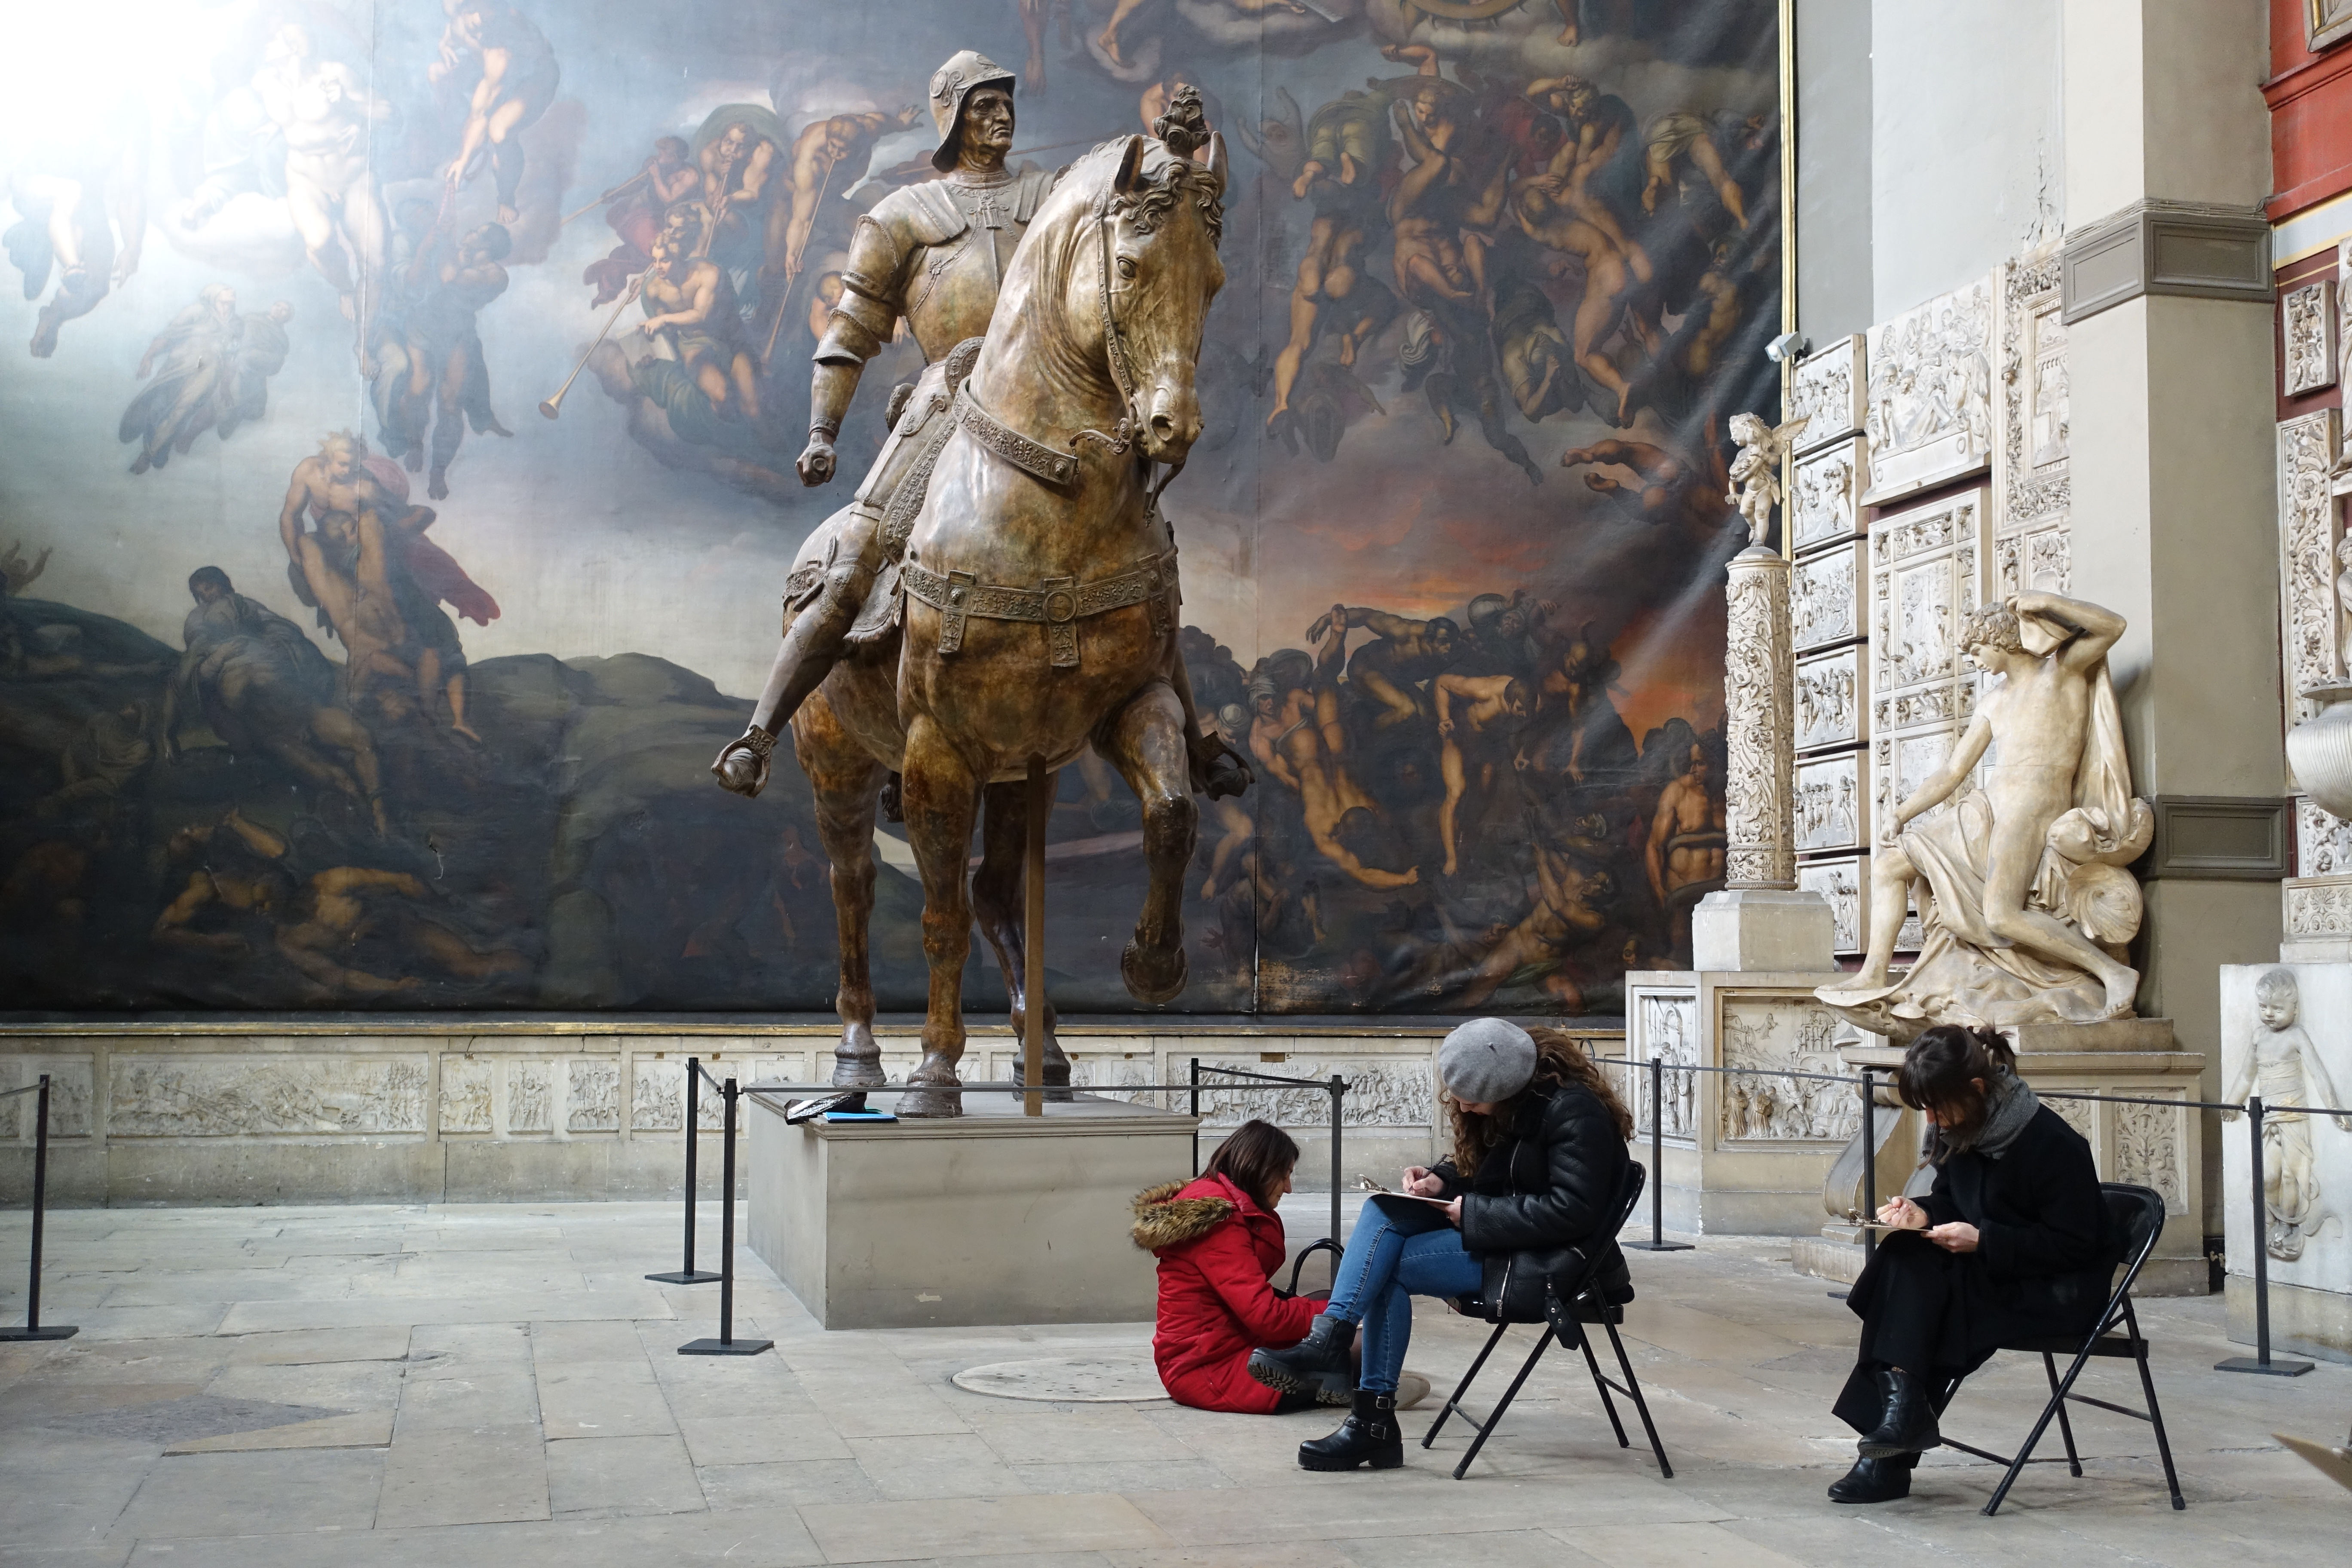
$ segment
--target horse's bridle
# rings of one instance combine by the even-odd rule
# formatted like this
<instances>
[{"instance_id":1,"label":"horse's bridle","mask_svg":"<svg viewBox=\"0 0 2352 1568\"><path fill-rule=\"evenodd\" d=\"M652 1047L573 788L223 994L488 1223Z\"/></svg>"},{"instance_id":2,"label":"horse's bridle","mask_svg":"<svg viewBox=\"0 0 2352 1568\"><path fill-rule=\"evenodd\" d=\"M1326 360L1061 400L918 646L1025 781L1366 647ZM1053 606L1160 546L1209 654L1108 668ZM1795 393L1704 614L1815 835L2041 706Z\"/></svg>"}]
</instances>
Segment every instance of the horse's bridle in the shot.
<instances>
[{"instance_id":1,"label":"horse's bridle","mask_svg":"<svg viewBox=\"0 0 2352 1568\"><path fill-rule=\"evenodd\" d=\"M1121 401L1123 413L1113 433L1108 434L1095 429L1079 430L1068 443L1074 448L1088 439L1101 445L1114 455L1123 455L1130 449L1142 425L1135 381L1112 306L1112 230L1115 226L1111 190L1107 188L1095 206L1094 220L1098 240L1099 296L1098 310L1109 368Z\"/></svg>"}]
</instances>

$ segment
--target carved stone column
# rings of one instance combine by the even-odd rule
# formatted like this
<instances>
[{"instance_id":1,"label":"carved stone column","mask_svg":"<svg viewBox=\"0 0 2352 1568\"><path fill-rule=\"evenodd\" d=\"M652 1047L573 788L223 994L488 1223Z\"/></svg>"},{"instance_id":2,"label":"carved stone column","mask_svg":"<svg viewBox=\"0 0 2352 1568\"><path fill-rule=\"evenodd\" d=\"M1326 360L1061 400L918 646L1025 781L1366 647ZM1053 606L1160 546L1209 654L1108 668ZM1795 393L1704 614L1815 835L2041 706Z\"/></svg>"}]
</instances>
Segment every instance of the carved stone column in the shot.
<instances>
[{"instance_id":1,"label":"carved stone column","mask_svg":"<svg viewBox=\"0 0 2352 1568\"><path fill-rule=\"evenodd\" d=\"M1790 565L1774 549L1753 544L1733 559L1728 568L1726 687L1726 879L1724 890L1708 894L1692 912L1693 964L1696 971L1802 972L1833 970L1832 915L1819 893L1798 890L1795 867L1793 642L1790 605Z\"/></svg>"},{"instance_id":2,"label":"carved stone column","mask_svg":"<svg viewBox=\"0 0 2352 1568\"><path fill-rule=\"evenodd\" d=\"M1793 659L1790 622L1788 563L1776 551L1754 544L1729 563L1726 680L1727 889L1793 889L1795 886L1793 798Z\"/></svg>"}]
</instances>

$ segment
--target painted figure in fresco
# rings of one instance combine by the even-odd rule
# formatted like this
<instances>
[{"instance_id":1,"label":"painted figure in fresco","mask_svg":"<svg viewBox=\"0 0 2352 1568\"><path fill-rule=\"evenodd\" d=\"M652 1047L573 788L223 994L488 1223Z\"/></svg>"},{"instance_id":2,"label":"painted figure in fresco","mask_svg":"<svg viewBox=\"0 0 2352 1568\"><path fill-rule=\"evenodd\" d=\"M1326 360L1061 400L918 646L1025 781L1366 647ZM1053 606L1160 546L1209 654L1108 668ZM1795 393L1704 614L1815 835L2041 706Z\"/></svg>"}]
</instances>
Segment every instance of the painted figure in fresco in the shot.
<instances>
[{"instance_id":1,"label":"painted figure in fresco","mask_svg":"<svg viewBox=\"0 0 2352 1568\"><path fill-rule=\"evenodd\" d=\"M53 552L53 547L43 547L36 558L26 558L22 540L12 540L5 551L0 552L0 599L19 595L45 571Z\"/></svg>"},{"instance_id":2,"label":"painted figure in fresco","mask_svg":"<svg viewBox=\"0 0 2352 1568\"><path fill-rule=\"evenodd\" d=\"M669 226L655 241L652 264L643 277L640 302L646 317L638 329L646 339L663 338L718 416L761 429L761 410L757 380L757 350L748 337L735 289L726 269L699 252L697 225Z\"/></svg>"},{"instance_id":3,"label":"painted figure in fresco","mask_svg":"<svg viewBox=\"0 0 2352 1568\"><path fill-rule=\"evenodd\" d=\"M1345 653L1345 626L1333 624L1321 636L1321 647L1313 661L1298 650L1283 650L1269 658L1249 683L1255 715L1249 735L1250 751L1279 784L1296 794L1309 839L1323 857L1364 886L1386 889L1418 882L1418 869L1397 871L1367 864L1352 844L1364 829L1382 826L1380 806L1351 778L1346 763L1347 739L1340 718L1339 668Z\"/></svg>"},{"instance_id":4,"label":"painted figure in fresco","mask_svg":"<svg viewBox=\"0 0 2352 1568\"><path fill-rule=\"evenodd\" d=\"M863 368L905 323L932 366L959 343L985 335L1013 251L1055 181L1047 171L1006 169L1015 123L1012 74L973 51L963 51L943 65L930 81L930 108L940 139L930 162L947 178L893 191L856 224L841 295L814 357L809 441L795 468L806 485L822 485L833 478L838 459L833 444L857 389ZM774 739L838 660L845 637L886 562L879 523L910 457L897 470L870 478L817 581L795 601L796 613L745 735L721 752L713 770L724 787L751 795L763 787ZM1245 789L1249 773L1231 747L1209 735L1200 723L1180 654L1175 686L1186 715L1187 744L1205 793L1222 796Z\"/></svg>"},{"instance_id":5,"label":"painted figure in fresco","mask_svg":"<svg viewBox=\"0 0 2352 1568\"><path fill-rule=\"evenodd\" d=\"M1668 918L1673 933L1671 945L1679 950L1687 938L1691 909L1703 896L1722 887L1727 848L1725 807L1709 793L1709 763L1703 745L1691 744L1679 773L1662 792L1650 828L1643 856L1653 896Z\"/></svg>"},{"instance_id":6,"label":"painted figure in fresco","mask_svg":"<svg viewBox=\"0 0 2352 1568\"><path fill-rule=\"evenodd\" d=\"M487 362L477 324L477 312L505 292L510 279L502 261L511 253L511 235L502 225L488 223L453 241L428 239L400 275L405 282L398 342L382 352L373 398L385 441L412 472L425 466L428 426L431 437L428 499L442 500L448 496L447 470L461 445L468 420L477 432L512 437L492 412Z\"/></svg>"},{"instance_id":7,"label":"painted figure in fresco","mask_svg":"<svg viewBox=\"0 0 2352 1568\"><path fill-rule=\"evenodd\" d=\"M1644 132L1644 184L1641 199L1643 212L1655 213L1664 193L1678 190L1685 164L1706 182L1736 225L1743 230L1748 226L1743 191L1727 170L1718 147L1718 137L1727 138L1730 144L1751 151L1760 145L1766 124L1763 116L1742 117L1733 114L1711 118L1685 110L1674 110L1655 118Z\"/></svg>"},{"instance_id":8,"label":"painted figure in fresco","mask_svg":"<svg viewBox=\"0 0 2352 1568\"><path fill-rule=\"evenodd\" d=\"M363 280L383 277L391 226L373 170L370 140L373 126L394 117L394 106L372 89L362 74L347 64L320 58L309 29L291 23L277 30L268 46L252 87L285 148L286 205L310 264L340 295L344 316L354 322L364 375L375 371L365 352L373 331Z\"/></svg>"},{"instance_id":9,"label":"painted figure in fresco","mask_svg":"<svg viewBox=\"0 0 2352 1568\"><path fill-rule=\"evenodd\" d=\"M160 945L222 956L247 957L268 946L334 997L372 996L418 991L426 982L413 971L429 966L454 979L480 981L529 972L529 961L512 949L477 947L430 888L413 874L377 867L316 864L316 855L299 854L287 837L230 809L208 832L191 827L175 836L169 848L175 861L200 859L178 894L158 917L151 935Z\"/></svg>"},{"instance_id":10,"label":"painted figure in fresco","mask_svg":"<svg viewBox=\"0 0 2352 1568\"><path fill-rule=\"evenodd\" d=\"M2325 1061L2299 1021L2299 989L2294 971L2276 966L2257 976L2254 988L2255 1017L2243 1062L2221 1100L2240 1104L2258 1091L2267 1106L2332 1105L2339 1102ZM2303 1112L2266 1110L2263 1123L2264 1198L2269 1223L2263 1242L2272 1256L2291 1262L2302 1257L2307 1238L2320 1230L2331 1212L2324 1208L2307 1117ZM2352 1116L2333 1118L2338 1130L2352 1133ZM2236 1121L2239 1110L2222 1111L2223 1121Z\"/></svg>"},{"instance_id":11,"label":"painted figure in fresco","mask_svg":"<svg viewBox=\"0 0 2352 1568\"><path fill-rule=\"evenodd\" d=\"M53 355L63 324L87 314L136 272L143 251L151 131L148 112L135 99L106 99L111 109L87 125L55 126L26 148L8 177L8 193L19 217L0 237L21 275L26 300L38 298L54 275L58 287L39 313L29 350L35 358Z\"/></svg>"},{"instance_id":12,"label":"painted figure in fresco","mask_svg":"<svg viewBox=\"0 0 2352 1568\"><path fill-rule=\"evenodd\" d=\"M730 120L702 143L696 156L701 176L700 206L707 216L693 241L695 258L715 257L731 271L747 274L760 264L761 243L767 230L767 210L785 168L785 156L762 126L772 123L772 116L747 112Z\"/></svg>"},{"instance_id":13,"label":"painted figure in fresco","mask_svg":"<svg viewBox=\"0 0 2352 1568\"><path fill-rule=\"evenodd\" d=\"M224 386L225 396L218 416L219 438L226 440L240 425L262 418L268 408L268 382L282 370L292 347L287 327L294 313L290 301L277 300L266 311L247 313L244 318L244 330L236 350L233 375Z\"/></svg>"},{"instance_id":14,"label":"painted figure in fresco","mask_svg":"<svg viewBox=\"0 0 2352 1568\"><path fill-rule=\"evenodd\" d=\"M1524 97L1558 115L1569 134L1540 179L1548 195L1563 203L1620 252L1632 276L1645 284L1653 279L1652 263L1644 251L1629 235L1605 188L1605 177L1636 127L1633 112L1620 97L1602 93L1591 82L1570 75L1529 82Z\"/></svg>"},{"instance_id":15,"label":"painted figure in fresco","mask_svg":"<svg viewBox=\"0 0 2352 1568\"><path fill-rule=\"evenodd\" d=\"M514 225L520 216L515 201L526 162L520 136L552 102L560 83L560 68L545 36L518 7L500 0L442 0L447 20L436 61L427 68L428 79L437 87L470 94L458 152L443 173L452 190L472 176L485 153L497 187L499 223Z\"/></svg>"},{"instance_id":16,"label":"painted figure in fresco","mask_svg":"<svg viewBox=\"0 0 2352 1568\"><path fill-rule=\"evenodd\" d=\"M341 432L324 438L319 454L296 466L281 511L280 534L289 557L289 578L299 596L344 644L343 700L357 712L368 702L389 720L434 715L443 696L449 701L452 731L478 742L480 738L466 722L466 659L454 625L438 606L445 601L483 626L499 614L496 601L471 580L455 560L423 535L436 517L430 508L405 506L404 494L387 489L369 468L366 444ZM316 519L316 529L304 529L305 516Z\"/></svg>"},{"instance_id":17,"label":"painted figure in fresco","mask_svg":"<svg viewBox=\"0 0 2352 1568\"><path fill-rule=\"evenodd\" d=\"M1350 90L1318 108L1305 126L1305 159L1291 184L1294 199L1313 201L1313 218L1290 300L1288 339L1274 361L1275 404L1266 419L1267 432L1279 436L1289 419L1292 393L1318 334L1318 324L1327 307L1342 309L1365 277L1360 255L1385 221L1382 177L1394 160L1390 110L1397 92L1416 81L1409 78ZM1415 51L1416 78L1436 79L1438 61L1433 50ZM1340 364L1350 367L1361 342L1350 335L1339 343Z\"/></svg>"},{"instance_id":18,"label":"painted figure in fresco","mask_svg":"<svg viewBox=\"0 0 2352 1568\"><path fill-rule=\"evenodd\" d=\"M1539 839L1533 845L1534 896L1529 912L1501 937L1481 961L1472 978L1454 998L1456 1006L1478 1008L1514 974L1529 966L1560 963L1574 947L1607 929L1617 888L1609 871ZM1553 990L1567 1012L1582 1011L1581 997L1571 982L1565 991Z\"/></svg>"},{"instance_id":19,"label":"painted figure in fresco","mask_svg":"<svg viewBox=\"0 0 2352 1568\"><path fill-rule=\"evenodd\" d=\"M688 142L675 135L657 138L652 153L637 175L607 194L606 222L622 241L606 257L590 264L581 280L595 288L593 308L607 305L625 291L630 279L651 264L653 244L661 231L667 211L701 188L702 174L689 155Z\"/></svg>"},{"instance_id":20,"label":"painted figure in fresco","mask_svg":"<svg viewBox=\"0 0 2352 1568\"><path fill-rule=\"evenodd\" d=\"M1600 387L1615 395L1614 406L1599 409L1615 426L1630 425L1633 389L1604 346L1621 325L1630 325L1646 347L1654 351L1659 341L1655 325L1643 311L1628 308L1638 281L1628 262L1628 252L1581 216L1583 209L1557 196L1555 183L1539 178L1522 182L1512 192L1512 210L1519 226L1536 243L1580 263L1586 281L1571 323L1569 346L1577 365Z\"/></svg>"},{"instance_id":21,"label":"painted figure in fresco","mask_svg":"<svg viewBox=\"0 0 2352 1568\"><path fill-rule=\"evenodd\" d=\"M787 163L784 181L768 213L764 272L788 286L800 273L824 202L828 195L838 196L866 178L876 142L883 136L915 124L922 110L911 105L895 113L878 111L835 114L814 121L794 137Z\"/></svg>"},{"instance_id":22,"label":"painted figure in fresco","mask_svg":"<svg viewBox=\"0 0 2352 1568\"><path fill-rule=\"evenodd\" d=\"M1660 447L1643 442L1612 438L1564 452L1559 460L1563 468L1592 467L1582 480L1591 490L1608 498L1628 519L1654 526L1678 522L1709 534L1721 526L1730 510L1725 499L1727 473L1720 480L1699 471L1695 464ZM1628 469L1639 483L1628 483L1601 470L1607 466Z\"/></svg>"},{"instance_id":23,"label":"painted figure in fresco","mask_svg":"<svg viewBox=\"0 0 2352 1568\"><path fill-rule=\"evenodd\" d=\"M1455 876L1459 860L1457 827L1462 800L1469 794L1474 773L1481 805L1494 787L1498 769L1509 765L1517 727L1528 716L1529 700L1526 682L1511 675L1469 676L1449 672L1440 674L1431 685L1442 742L1441 765L1445 793L1438 821L1444 855L1442 875ZM1475 806L1470 815L1474 822L1481 813Z\"/></svg>"},{"instance_id":24,"label":"painted figure in fresco","mask_svg":"<svg viewBox=\"0 0 2352 1568\"><path fill-rule=\"evenodd\" d=\"M1416 621L1372 607L1335 605L1307 630L1307 641L1320 641L1328 633L1360 628L1372 632L1372 639L1360 647L1346 664L1349 686L1379 706L1373 727L1383 728L1433 715L1434 704L1422 690L1423 684L1435 678L1454 658L1460 627L1447 616Z\"/></svg>"},{"instance_id":25,"label":"painted figure in fresco","mask_svg":"<svg viewBox=\"0 0 2352 1568\"><path fill-rule=\"evenodd\" d=\"M195 605L183 626L184 654L166 690L159 728L164 759L177 760L176 736L185 710L193 707L235 752L272 755L303 778L344 795L371 816L378 834L389 831L373 742L365 727L337 703L336 668L297 625L235 591L229 577L217 567L205 566L191 575L188 587Z\"/></svg>"},{"instance_id":26,"label":"painted figure in fresco","mask_svg":"<svg viewBox=\"0 0 2352 1568\"><path fill-rule=\"evenodd\" d=\"M607 342L592 352L586 366L606 395L624 409L630 437L667 468L705 472L732 488L783 506L801 491L798 481L760 437L738 421L717 416L709 400L677 362L650 355L632 363L619 345Z\"/></svg>"},{"instance_id":27,"label":"painted figure in fresco","mask_svg":"<svg viewBox=\"0 0 2352 1568\"><path fill-rule=\"evenodd\" d=\"M139 379L155 378L130 404L118 426L119 441L142 443L129 471L137 474L165 465L174 449L184 454L204 426L194 423L199 410L210 410L235 374L235 362L246 323L237 311L235 291L224 284L205 287L195 302L181 310L151 342L136 369Z\"/></svg>"}]
</instances>

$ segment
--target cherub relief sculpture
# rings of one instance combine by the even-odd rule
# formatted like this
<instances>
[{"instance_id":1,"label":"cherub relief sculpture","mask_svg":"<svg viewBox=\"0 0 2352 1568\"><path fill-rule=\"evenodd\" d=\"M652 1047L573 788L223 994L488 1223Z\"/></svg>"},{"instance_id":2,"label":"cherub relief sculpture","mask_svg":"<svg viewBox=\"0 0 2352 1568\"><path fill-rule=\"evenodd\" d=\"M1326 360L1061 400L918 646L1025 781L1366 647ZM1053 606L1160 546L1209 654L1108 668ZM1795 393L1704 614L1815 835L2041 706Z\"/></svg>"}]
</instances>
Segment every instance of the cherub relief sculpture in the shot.
<instances>
[{"instance_id":1,"label":"cherub relief sculpture","mask_svg":"<svg viewBox=\"0 0 2352 1568\"><path fill-rule=\"evenodd\" d=\"M2338 1097L2324 1061L2299 1021L2299 989L2293 971L2281 967L2266 971L2255 980L2253 1026L2246 1057L2222 1099L2238 1103L2258 1089L2267 1105L2335 1105ZM2264 1198L2269 1221L2263 1243L2272 1256L2286 1262L2301 1258L2307 1239L2320 1230L2332 1212L2324 1205L2306 1116L2290 1110L2266 1112L2263 1124ZM2332 1118L2338 1129L2352 1133L2352 1116ZM2236 1121L2239 1111L2223 1111L2224 1121Z\"/></svg>"},{"instance_id":2,"label":"cherub relief sculpture","mask_svg":"<svg viewBox=\"0 0 2352 1568\"><path fill-rule=\"evenodd\" d=\"M1733 415L1728 423L1729 432L1739 449L1729 469L1730 489L1724 499L1748 522L1750 546L1763 544L1769 536L1772 509L1784 499L1778 472L1792 443L1810 421L1807 416L1774 427L1752 412Z\"/></svg>"},{"instance_id":3,"label":"cherub relief sculpture","mask_svg":"<svg viewBox=\"0 0 2352 1568\"><path fill-rule=\"evenodd\" d=\"M1928 1026L1953 1022L1996 1028L2028 1022L2094 1022L2132 1016L2138 975L2121 956L2143 917L2142 893L2126 867L2144 850L2154 832L2151 808L2132 796L2120 720L2105 658L2126 624L2107 609L2048 593L2028 592L1975 611L1961 631L1962 651L2000 682L1986 692L1945 767L1895 810L1891 837L1874 855L1870 942L1861 971L1845 984L1819 988L1817 997L1863 1027L1902 1042ZM1890 984L1889 963L1914 886L1920 887L1925 943L1908 973ZM1979 789L1966 786L1990 750Z\"/></svg>"}]
</instances>

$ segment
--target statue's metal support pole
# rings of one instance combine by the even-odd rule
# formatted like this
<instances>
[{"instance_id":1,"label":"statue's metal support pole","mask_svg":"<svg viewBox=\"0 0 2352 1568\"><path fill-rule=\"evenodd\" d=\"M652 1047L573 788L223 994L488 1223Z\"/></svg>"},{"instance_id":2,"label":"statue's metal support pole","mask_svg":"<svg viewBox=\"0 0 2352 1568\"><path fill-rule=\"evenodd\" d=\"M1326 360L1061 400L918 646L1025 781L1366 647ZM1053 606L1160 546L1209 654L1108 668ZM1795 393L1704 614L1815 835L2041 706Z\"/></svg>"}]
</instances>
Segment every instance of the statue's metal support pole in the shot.
<instances>
[{"instance_id":1,"label":"statue's metal support pole","mask_svg":"<svg viewBox=\"0 0 2352 1568\"><path fill-rule=\"evenodd\" d=\"M1041 755L1029 760L1025 795L1026 811L1024 1046L1024 1115L1042 1118L1044 1099L1044 1058L1045 1030L1045 852L1047 820L1051 805L1050 777Z\"/></svg>"}]
</instances>

